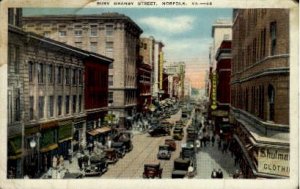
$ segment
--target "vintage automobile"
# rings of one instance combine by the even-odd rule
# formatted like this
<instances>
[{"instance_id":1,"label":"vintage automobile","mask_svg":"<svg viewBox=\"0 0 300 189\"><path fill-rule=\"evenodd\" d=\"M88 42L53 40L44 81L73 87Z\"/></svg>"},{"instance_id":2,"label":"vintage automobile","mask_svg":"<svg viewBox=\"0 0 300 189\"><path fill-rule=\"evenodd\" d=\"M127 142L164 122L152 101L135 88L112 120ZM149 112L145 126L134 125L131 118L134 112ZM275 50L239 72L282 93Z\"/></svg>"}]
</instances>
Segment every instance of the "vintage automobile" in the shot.
<instances>
[{"instance_id":1,"label":"vintage automobile","mask_svg":"<svg viewBox=\"0 0 300 189\"><path fill-rule=\"evenodd\" d=\"M90 157L90 165L88 166L84 169L85 175L86 177L97 176L104 174L108 169L108 165L105 158L101 156L100 156L95 155Z\"/></svg>"},{"instance_id":2,"label":"vintage automobile","mask_svg":"<svg viewBox=\"0 0 300 189\"><path fill-rule=\"evenodd\" d=\"M168 135L170 132L165 127L161 126L153 126L149 128L148 132L150 135L151 136L157 136Z\"/></svg>"},{"instance_id":3,"label":"vintage automobile","mask_svg":"<svg viewBox=\"0 0 300 189\"><path fill-rule=\"evenodd\" d=\"M81 173L74 173L66 172L63 177L63 179L79 179L83 178L83 174Z\"/></svg>"},{"instance_id":4,"label":"vintage automobile","mask_svg":"<svg viewBox=\"0 0 300 189\"><path fill-rule=\"evenodd\" d=\"M106 162L110 164L115 163L118 161L118 157L116 149L112 148L107 148L109 149L105 149L104 152L106 160Z\"/></svg>"},{"instance_id":5,"label":"vintage automobile","mask_svg":"<svg viewBox=\"0 0 300 189\"><path fill-rule=\"evenodd\" d=\"M162 174L163 168L160 167L160 163L159 162L156 162L152 163L144 164L144 167L143 178L156 178L154 177L162 178Z\"/></svg>"},{"instance_id":6,"label":"vintage automobile","mask_svg":"<svg viewBox=\"0 0 300 189\"><path fill-rule=\"evenodd\" d=\"M168 145L161 145L160 144L159 149L157 156L158 159L166 159L170 160L171 156L171 152Z\"/></svg>"},{"instance_id":7,"label":"vintage automobile","mask_svg":"<svg viewBox=\"0 0 300 189\"><path fill-rule=\"evenodd\" d=\"M182 140L184 134L183 129L184 128L179 127L175 127L173 131L173 139L176 140Z\"/></svg>"},{"instance_id":8,"label":"vintage automobile","mask_svg":"<svg viewBox=\"0 0 300 189\"><path fill-rule=\"evenodd\" d=\"M127 131L120 131L113 139L114 142L119 142L123 143L123 146L125 146L125 150L126 152L130 152L133 148L132 142L131 139L133 138L133 134L131 132Z\"/></svg>"},{"instance_id":9,"label":"vintage automobile","mask_svg":"<svg viewBox=\"0 0 300 189\"><path fill-rule=\"evenodd\" d=\"M190 159L186 158L182 158L180 157L174 160L174 164L172 174L172 176L170 177L175 178L182 178L187 177L188 173L188 169L191 164L191 163Z\"/></svg>"},{"instance_id":10,"label":"vintage automobile","mask_svg":"<svg viewBox=\"0 0 300 189\"><path fill-rule=\"evenodd\" d=\"M125 156L126 152L126 146L124 142L112 142L111 147L115 149L116 149L118 158L123 158Z\"/></svg>"},{"instance_id":11,"label":"vintage automobile","mask_svg":"<svg viewBox=\"0 0 300 189\"><path fill-rule=\"evenodd\" d=\"M165 145L168 145L170 150L171 151L175 151L176 149L176 144L175 140L171 139L165 139Z\"/></svg>"},{"instance_id":12,"label":"vintage automobile","mask_svg":"<svg viewBox=\"0 0 300 189\"><path fill-rule=\"evenodd\" d=\"M186 131L187 131L187 139L191 139L195 140L196 139L198 135L196 130L193 126L189 126Z\"/></svg>"}]
</instances>

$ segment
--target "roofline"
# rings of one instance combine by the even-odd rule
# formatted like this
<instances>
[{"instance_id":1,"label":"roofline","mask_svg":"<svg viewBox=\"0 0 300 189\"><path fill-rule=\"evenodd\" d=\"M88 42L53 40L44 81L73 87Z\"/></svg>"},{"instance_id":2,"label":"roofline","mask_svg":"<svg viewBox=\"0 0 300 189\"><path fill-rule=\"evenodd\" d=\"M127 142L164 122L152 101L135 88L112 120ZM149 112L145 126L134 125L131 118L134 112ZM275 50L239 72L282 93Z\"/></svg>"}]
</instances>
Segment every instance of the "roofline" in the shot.
<instances>
[{"instance_id":1,"label":"roofline","mask_svg":"<svg viewBox=\"0 0 300 189\"><path fill-rule=\"evenodd\" d=\"M60 48L65 49L69 51L71 51L86 57L93 57L104 61L109 64L110 63L114 61L114 59L104 56L100 54L95 53L83 50L67 44L59 42L49 38L46 38L42 36L32 32L27 32L23 30L22 29L9 24L8 26L9 26L8 30L11 31L13 31L23 35L26 37L27 37L41 41L45 43L52 44L50 45L56 46Z\"/></svg>"},{"instance_id":2,"label":"roofline","mask_svg":"<svg viewBox=\"0 0 300 189\"><path fill-rule=\"evenodd\" d=\"M139 30L140 34L143 33L143 30L129 17L123 14L115 13L117 14L109 14L104 13L100 14L93 14L87 15L89 14L83 15L40 15L28 16L24 16L23 15L22 20L26 21L29 20L53 20L55 17L56 19L57 20L72 20L91 19L116 19L128 21L132 24Z\"/></svg>"}]
</instances>

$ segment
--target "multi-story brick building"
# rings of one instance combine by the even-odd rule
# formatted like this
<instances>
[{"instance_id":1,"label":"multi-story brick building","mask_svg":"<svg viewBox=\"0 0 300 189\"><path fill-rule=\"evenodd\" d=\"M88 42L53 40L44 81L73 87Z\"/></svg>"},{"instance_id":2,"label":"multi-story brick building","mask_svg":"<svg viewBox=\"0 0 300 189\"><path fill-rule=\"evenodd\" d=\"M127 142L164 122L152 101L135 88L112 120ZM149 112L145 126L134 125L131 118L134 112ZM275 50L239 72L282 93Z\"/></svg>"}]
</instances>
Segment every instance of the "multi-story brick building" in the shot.
<instances>
[{"instance_id":1,"label":"multi-story brick building","mask_svg":"<svg viewBox=\"0 0 300 189\"><path fill-rule=\"evenodd\" d=\"M92 53L91 54L92 56L84 61L84 65L85 71L84 75L85 81L84 79L85 89L85 100L86 122L86 130L88 135L87 142L91 143L95 140L104 144L106 135L110 132L111 128L107 127L103 124L105 116L108 114L108 68L111 63L113 63L111 58L106 57ZM98 57L102 57L102 61L99 61Z\"/></svg>"},{"instance_id":2,"label":"multi-story brick building","mask_svg":"<svg viewBox=\"0 0 300 189\"><path fill-rule=\"evenodd\" d=\"M164 62L163 55L163 49L164 45L162 42L158 41L156 41L154 47L154 65L153 72L154 78L152 92L152 96L157 99L159 99L160 94L164 93L163 92L162 90L163 66Z\"/></svg>"},{"instance_id":3,"label":"multi-story brick building","mask_svg":"<svg viewBox=\"0 0 300 189\"><path fill-rule=\"evenodd\" d=\"M224 40L220 45L220 46L217 51L216 57L217 63L216 72L216 97L216 109L211 112L212 118L214 120L216 132L219 132L222 126L227 125L228 125L229 119L230 94L230 87L231 65L231 41L229 40ZM227 131L227 134L231 135L231 133Z\"/></svg>"},{"instance_id":4,"label":"multi-story brick building","mask_svg":"<svg viewBox=\"0 0 300 189\"><path fill-rule=\"evenodd\" d=\"M236 154L239 159L244 176L248 178L258 177L275 178L288 178L290 165L289 160L289 64L289 10L285 9L243 9L241 10L234 10L233 18L232 63L231 90L231 120L235 127L235 136L234 134Z\"/></svg>"},{"instance_id":5,"label":"multi-story brick building","mask_svg":"<svg viewBox=\"0 0 300 189\"><path fill-rule=\"evenodd\" d=\"M168 81L169 79L169 83L168 85L169 90L168 94L172 97L183 98L184 96L184 88L185 70L185 63L183 62L171 62L173 63L169 63L165 64L165 71L169 76Z\"/></svg>"},{"instance_id":6,"label":"multi-story brick building","mask_svg":"<svg viewBox=\"0 0 300 189\"><path fill-rule=\"evenodd\" d=\"M139 50L139 37L142 32L141 28L127 16L116 13L105 13L97 15L70 15L48 16L38 16L24 17L23 19L25 31L31 31L70 45L86 50L98 53L114 59L114 63L110 65L108 82L109 86L109 100L111 105L110 108L112 111L120 121L119 125L123 126L125 117L135 112L136 104L136 90L137 86L136 77L136 62Z\"/></svg>"},{"instance_id":7,"label":"multi-story brick building","mask_svg":"<svg viewBox=\"0 0 300 189\"><path fill-rule=\"evenodd\" d=\"M223 40L231 40L232 38L232 23L231 19L217 19L213 25L212 26L212 31L211 36L212 34L213 41L209 49L209 62L210 66L209 71L209 79L207 84L208 90L207 88L209 100L208 113L208 119L213 121L213 125L214 123L215 125L213 116L211 115L212 111L215 111L217 106L217 90L216 86L217 80L217 74L216 72L217 62L216 58L217 52Z\"/></svg>"},{"instance_id":8,"label":"multi-story brick building","mask_svg":"<svg viewBox=\"0 0 300 189\"><path fill-rule=\"evenodd\" d=\"M137 101L137 110L140 112L145 112L149 111L149 107L152 101L152 84L154 80L153 67L154 69L154 53L155 39L152 37L147 38L143 37L144 38L140 38L140 50L139 54L140 56L140 60L137 66L138 74L138 80Z\"/></svg>"},{"instance_id":9,"label":"multi-story brick building","mask_svg":"<svg viewBox=\"0 0 300 189\"><path fill-rule=\"evenodd\" d=\"M86 117L84 100L85 96L84 89L85 84L83 79L85 70L84 65L85 61L94 62L99 64L111 59L73 47L33 33L24 32L20 27L16 27L13 23L20 23L15 21L10 17L15 15L10 13L9 19L8 38L8 129L8 164L8 177L21 178L25 175L32 177L36 177L43 171L51 166L52 158L55 155L62 155L66 158L69 149L72 149L74 143L85 142L85 129Z\"/></svg>"}]
</instances>

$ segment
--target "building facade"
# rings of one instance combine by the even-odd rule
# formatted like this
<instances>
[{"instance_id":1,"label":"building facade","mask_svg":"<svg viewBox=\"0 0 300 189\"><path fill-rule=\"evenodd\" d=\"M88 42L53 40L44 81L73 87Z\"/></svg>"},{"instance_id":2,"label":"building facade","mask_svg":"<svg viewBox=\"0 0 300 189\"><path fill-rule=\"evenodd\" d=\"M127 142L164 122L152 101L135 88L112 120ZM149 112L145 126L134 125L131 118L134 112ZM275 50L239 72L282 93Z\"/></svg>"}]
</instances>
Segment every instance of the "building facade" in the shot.
<instances>
[{"instance_id":1,"label":"building facade","mask_svg":"<svg viewBox=\"0 0 300 189\"><path fill-rule=\"evenodd\" d=\"M245 9L234 11L234 15L232 49L232 65L231 88L231 121L235 126L235 134L234 134L236 154L239 159L241 168L245 177L250 178L262 177L263 178L288 178L290 165L289 162L290 157L289 148L289 62L289 10L283 9Z\"/></svg>"},{"instance_id":2,"label":"building facade","mask_svg":"<svg viewBox=\"0 0 300 189\"><path fill-rule=\"evenodd\" d=\"M184 92L185 68L185 63L183 62L171 62L173 63L169 63L165 64L165 71L167 75L168 73L168 77L169 85L168 83L169 88L169 92L170 97L176 97L180 99L184 97Z\"/></svg>"},{"instance_id":3,"label":"building facade","mask_svg":"<svg viewBox=\"0 0 300 189\"><path fill-rule=\"evenodd\" d=\"M105 117L108 113L108 75L109 65L113 63L113 60L110 58L102 56L97 54L91 53L91 57L85 59L84 64L85 71L84 75L85 81L84 79L85 89L85 101L86 121L87 143L93 143L95 140L104 144L105 142L105 138L108 132L110 132L111 128L107 128L105 124ZM77 123L74 128L81 127ZM95 57L102 57L101 61Z\"/></svg>"},{"instance_id":4,"label":"building facade","mask_svg":"<svg viewBox=\"0 0 300 189\"><path fill-rule=\"evenodd\" d=\"M19 26L13 24L13 18L9 17L8 38L8 115L8 143L7 162L8 178L23 178L24 174L30 177L38 177L52 165L52 159L54 155L61 155L67 158L68 149L77 150L73 147L81 142L84 146L86 133L85 130L86 126L85 97L84 68L85 61L91 61L102 62L108 59L108 58L73 47L36 34L23 31ZM19 14L9 14L14 16Z\"/></svg>"},{"instance_id":5,"label":"building facade","mask_svg":"<svg viewBox=\"0 0 300 189\"><path fill-rule=\"evenodd\" d=\"M231 41L227 40L223 40L220 46L217 51L216 57L217 65L215 75L216 83L216 87L212 91L217 93L213 96L216 98L211 100L216 101L211 104L216 104L216 105L215 109L211 112L212 118L213 121L214 119L216 133L219 133L223 126L228 125L229 121L230 98L230 88L231 66ZM230 135L230 137L232 133L229 129L226 134Z\"/></svg>"},{"instance_id":6,"label":"building facade","mask_svg":"<svg viewBox=\"0 0 300 189\"><path fill-rule=\"evenodd\" d=\"M140 49L139 53L140 57L140 60L137 66L138 72L138 87L137 96L138 100L137 104L138 104L137 110L144 113L149 111L149 106L151 105L152 101L152 92L153 86L152 84L154 80L154 62L155 40L152 36L150 37L144 37L140 38Z\"/></svg>"},{"instance_id":7,"label":"building facade","mask_svg":"<svg viewBox=\"0 0 300 189\"><path fill-rule=\"evenodd\" d=\"M24 17L23 19L25 31L31 31L73 46L107 56L114 59L114 63L110 65L108 82L109 86L109 99L111 106L109 107L114 115L118 118L120 126L124 126L125 117L132 115L136 110L136 100L137 79L136 62L138 58L139 48L139 38L142 31L140 27L128 17L124 15L116 13L105 13L97 15L74 15L44 16Z\"/></svg>"},{"instance_id":8,"label":"building facade","mask_svg":"<svg viewBox=\"0 0 300 189\"><path fill-rule=\"evenodd\" d=\"M162 95L163 93L162 89L163 73L163 63L164 65L163 50L164 45L163 43L159 41L155 41L154 50L154 64L153 71L154 79L152 85L153 85L152 90L152 97L158 99L159 99L161 93Z\"/></svg>"},{"instance_id":9,"label":"building facade","mask_svg":"<svg viewBox=\"0 0 300 189\"><path fill-rule=\"evenodd\" d=\"M211 35L213 39L213 41L210 47L209 48L209 65L210 63L209 72L209 79L207 84L208 90L207 88L209 100L208 105L208 119L211 120L214 125L215 125L214 120L212 116L212 111L215 111L217 107L217 71L216 73L217 63L216 56L219 48L223 40L231 40L232 38L232 20L230 19L219 19L215 21L215 22L212 26L212 31Z\"/></svg>"}]
</instances>

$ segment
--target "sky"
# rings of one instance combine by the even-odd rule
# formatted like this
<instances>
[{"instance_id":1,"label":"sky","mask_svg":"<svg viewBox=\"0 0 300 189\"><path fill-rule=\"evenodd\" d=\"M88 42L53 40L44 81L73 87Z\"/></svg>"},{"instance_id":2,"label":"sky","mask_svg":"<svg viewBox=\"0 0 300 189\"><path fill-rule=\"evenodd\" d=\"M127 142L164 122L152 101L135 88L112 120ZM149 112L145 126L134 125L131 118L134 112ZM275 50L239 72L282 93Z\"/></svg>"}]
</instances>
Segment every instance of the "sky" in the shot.
<instances>
[{"instance_id":1,"label":"sky","mask_svg":"<svg viewBox=\"0 0 300 189\"><path fill-rule=\"evenodd\" d=\"M153 36L156 40L161 41L165 44L164 50L165 56L165 60L168 62L173 62L184 61L186 64L186 77L190 79L194 88L201 88L205 86L204 80L206 71L208 68L209 47L212 42L211 31L213 23L220 18L232 18L232 9L223 9L195 8L191 9L187 8L176 9L158 8L122 8L70 8L48 8L44 9L28 8L23 10L23 15L37 15L76 14L100 14L106 12L116 12L124 14L128 16L142 28L143 32L142 37L146 37Z\"/></svg>"}]
</instances>

